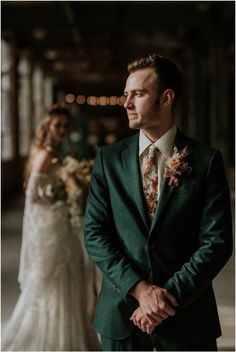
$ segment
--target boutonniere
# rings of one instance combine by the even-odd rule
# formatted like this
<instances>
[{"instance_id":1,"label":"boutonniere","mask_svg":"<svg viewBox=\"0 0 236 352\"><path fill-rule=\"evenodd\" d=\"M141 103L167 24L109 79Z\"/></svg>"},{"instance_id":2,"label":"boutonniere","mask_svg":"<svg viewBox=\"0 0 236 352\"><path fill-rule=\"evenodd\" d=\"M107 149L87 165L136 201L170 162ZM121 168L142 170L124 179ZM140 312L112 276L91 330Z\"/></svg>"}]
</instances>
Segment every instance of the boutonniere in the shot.
<instances>
[{"instance_id":1,"label":"boutonniere","mask_svg":"<svg viewBox=\"0 0 236 352\"><path fill-rule=\"evenodd\" d=\"M168 159L166 163L164 177L170 178L169 183L167 184L172 185L179 186L180 184L180 179L181 175L190 173L192 169L186 160L188 158L189 154L187 147L186 146L183 150L179 151L176 146L174 146L173 155Z\"/></svg>"}]
</instances>

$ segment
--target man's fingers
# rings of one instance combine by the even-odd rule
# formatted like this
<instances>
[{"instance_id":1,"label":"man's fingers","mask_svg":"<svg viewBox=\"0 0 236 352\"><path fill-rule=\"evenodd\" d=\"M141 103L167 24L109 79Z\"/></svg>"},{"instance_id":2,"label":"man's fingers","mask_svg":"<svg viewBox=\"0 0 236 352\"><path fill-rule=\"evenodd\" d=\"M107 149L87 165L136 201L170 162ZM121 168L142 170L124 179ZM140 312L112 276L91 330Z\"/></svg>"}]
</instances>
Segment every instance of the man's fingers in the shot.
<instances>
[{"instance_id":1,"label":"man's fingers","mask_svg":"<svg viewBox=\"0 0 236 352\"><path fill-rule=\"evenodd\" d=\"M160 310L159 309L158 314L162 319L164 319L168 318L170 314L167 313L169 312L167 312L163 310L164 311Z\"/></svg>"},{"instance_id":2,"label":"man's fingers","mask_svg":"<svg viewBox=\"0 0 236 352\"><path fill-rule=\"evenodd\" d=\"M177 306L178 306L178 303L175 297L167 291L166 292L166 296L171 303L172 305Z\"/></svg>"},{"instance_id":3,"label":"man's fingers","mask_svg":"<svg viewBox=\"0 0 236 352\"><path fill-rule=\"evenodd\" d=\"M144 332L148 333L148 334L152 333L157 325L159 325L160 324L156 322L158 321L154 321L154 320L147 317L143 317L139 323L138 324L139 328Z\"/></svg>"},{"instance_id":4,"label":"man's fingers","mask_svg":"<svg viewBox=\"0 0 236 352\"><path fill-rule=\"evenodd\" d=\"M149 319L151 320L151 324L159 324L164 320L160 314L158 313L153 313L152 315L148 315Z\"/></svg>"},{"instance_id":5,"label":"man's fingers","mask_svg":"<svg viewBox=\"0 0 236 352\"><path fill-rule=\"evenodd\" d=\"M167 316L174 316L175 314L175 310L171 307L168 305L166 305L165 309L165 313L169 315Z\"/></svg>"},{"instance_id":6,"label":"man's fingers","mask_svg":"<svg viewBox=\"0 0 236 352\"><path fill-rule=\"evenodd\" d=\"M148 325L147 328L147 332L146 330L147 334L152 334L154 331L157 325Z\"/></svg>"},{"instance_id":7,"label":"man's fingers","mask_svg":"<svg viewBox=\"0 0 236 352\"><path fill-rule=\"evenodd\" d=\"M151 334L153 330L154 330L155 326L159 325L162 321L163 319L159 316L156 318L153 317L148 315L149 314L141 314L141 311L138 311L136 315L135 313L134 316L132 320L134 324L135 325L144 332L148 333L148 330Z\"/></svg>"},{"instance_id":8,"label":"man's fingers","mask_svg":"<svg viewBox=\"0 0 236 352\"><path fill-rule=\"evenodd\" d=\"M138 309L136 309L133 313L131 317L130 316L130 320L133 320L137 318L138 314Z\"/></svg>"},{"instance_id":9,"label":"man's fingers","mask_svg":"<svg viewBox=\"0 0 236 352\"><path fill-rule=\"evenodd\" d=\"M133 313L131 317L132 319L138 315L139 309L140 308L136 309Z\"/></svg>"},{"instance_id":10,"label":"man's fingers","mask_svg":"<svg viewBox=\"0 0 236 352\"><path fill-rule=\"evenodd\" d=\"M150 307L150 312L146 312L140 307L135 310L130 318L130 319L134 324L135 325L141 329L142 331L152 333L153 329L153 326L156 326L162 323L163 320L169 318L167 317L172 316L175 314L175 310L166 302L164 300L160 303L159 303L158 307L152 306L154 307ZM165 297L167 298L168 293Z\"/></svg>"},{"instance_id":11,"label":"man's fingers","mask_svg":"<svg viewBox=\"0 0 236 352\"><path fill-rule=\"evenodd\" d=\"M130 320L133 320L135 315L134 312L130 318Z\"/></svg>"},{"instance_id":12,"label":"man's fingers","mask_svg":"<svg viewBox=\"0 0 236 352\"><path fill-rule=\"evenodd\" d=\"M170 316L174 316L175 314L175 310L167 303L163 303L161 304L150 312L146 314L148 315L146 316L152 317L156 320L162 318L160 319L165 319L169 317Z\"/></svg>"},{"instance_id":13,"label":"man's fingers","mask_svg":"<svg viewBox=\"0 0 236 352\"><path fill-rule=\"evenodd\" d=\"M146 315L147 323L150 325L156 324L160 322L159 321L162 319L160 317L158 320L153 317L149 315Z\"/></svg>"},{"instance_id":14,"label":"man's fingers","mask_svg":"<svg viewBox=\"0 0 236 352\"><path fill-rule=\"evenodd\" d=\"M141 320L139 324L140 329L144 332L148 331L147 330L147 320L148 319L145 318L141 319Z\"/></svg>"}]
</instances>

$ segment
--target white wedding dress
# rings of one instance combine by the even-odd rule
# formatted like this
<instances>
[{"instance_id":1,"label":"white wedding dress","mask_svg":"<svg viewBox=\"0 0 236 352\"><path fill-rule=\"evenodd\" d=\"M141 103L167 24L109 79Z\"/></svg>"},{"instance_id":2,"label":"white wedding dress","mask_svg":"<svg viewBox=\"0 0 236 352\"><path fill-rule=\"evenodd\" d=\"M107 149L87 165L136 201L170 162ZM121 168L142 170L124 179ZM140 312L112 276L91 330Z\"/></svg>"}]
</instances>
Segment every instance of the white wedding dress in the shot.
<instances>
[{"instance_id":1,"label":"white wedding dress","mask_svg":"<svg viewBox=\"0 0 236 352\"><path fill-rule=\"evenodd\" d=\"M72 230L68 217L68 210L65 205L55 210L51 210L51 205L42 191L46 189L47 185L57 183L57 166L54 165L49 175L33 172L30 177L26 193L26 199L23 223L23 230L19 277L21 293L10 319L7 323L2 335L2 350L15 351L76 351L101 350L97 335L91 328L91 323L99 282L98 271L88 257L83 245L83 234L82 227ZM39 189L41 193L39 198Z\"/></svg>"}]
</instances>

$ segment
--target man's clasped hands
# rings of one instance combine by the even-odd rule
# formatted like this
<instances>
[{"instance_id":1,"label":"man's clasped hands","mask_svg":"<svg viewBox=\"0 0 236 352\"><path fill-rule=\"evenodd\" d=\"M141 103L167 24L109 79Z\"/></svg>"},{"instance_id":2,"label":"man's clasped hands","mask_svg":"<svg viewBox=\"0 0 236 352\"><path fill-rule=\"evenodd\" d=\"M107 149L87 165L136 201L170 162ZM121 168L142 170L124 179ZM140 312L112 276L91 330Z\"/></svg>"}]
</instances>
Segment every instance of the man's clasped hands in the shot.
<instances>
[{"instance_id":1,"label":"man's clasped hands","mask_svg":"<svg viewBox=\"0 0 236 352\"><path fill-rule=\"evenodd\" d=\"M170 316L174 316L176 311L172 308L179 306L174 296L165 289L149 283L142 280L131 290L130 294L137 299L139 303L139 307L135 310L130 318L131 321L145 333L152 334L156 326L161 324L163 320L164 320Z\"/></svg>"}]
</instances>

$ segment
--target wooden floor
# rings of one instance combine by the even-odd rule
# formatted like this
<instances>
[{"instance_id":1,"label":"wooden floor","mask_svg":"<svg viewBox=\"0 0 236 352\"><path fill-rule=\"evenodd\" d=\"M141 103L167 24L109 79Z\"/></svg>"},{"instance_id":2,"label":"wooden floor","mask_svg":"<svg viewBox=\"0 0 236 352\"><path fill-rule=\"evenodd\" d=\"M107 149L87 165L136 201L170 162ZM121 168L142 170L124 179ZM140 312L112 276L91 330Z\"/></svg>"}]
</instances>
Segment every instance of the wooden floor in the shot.
<instances>
[{"instance_id":1,"label":"wooden floor","mask_svg":"<svg viewBox=\"0 0 236 352\"><path fill-rule=\"evenodd\" d=\"M4 204L2 204L2 243L1 247L2 277L1 296L2 328L11 314L20 292L17 280L20 251L22 222L24 203L24 195L20 193L13 196ZM222 351L235 351L235 338L234 334L235 312L234 308L235 286L234 280L235 276L234 267L234 254L228 263L214 281L214 285L219 311L223 334L218 340L218 348ZM234 203L232 198L232 211L234 215Z\"/></svg>"}]
</instances>

